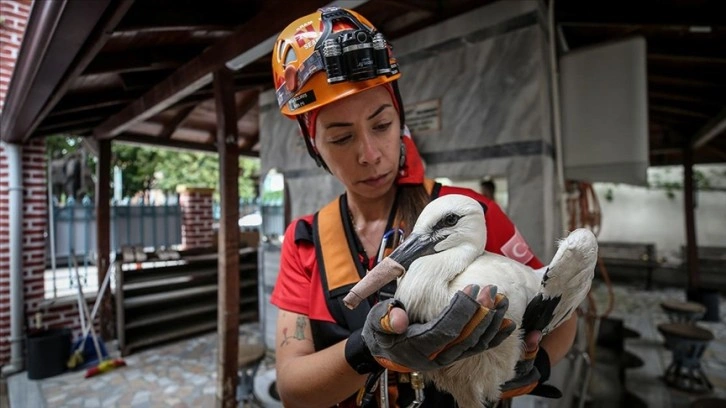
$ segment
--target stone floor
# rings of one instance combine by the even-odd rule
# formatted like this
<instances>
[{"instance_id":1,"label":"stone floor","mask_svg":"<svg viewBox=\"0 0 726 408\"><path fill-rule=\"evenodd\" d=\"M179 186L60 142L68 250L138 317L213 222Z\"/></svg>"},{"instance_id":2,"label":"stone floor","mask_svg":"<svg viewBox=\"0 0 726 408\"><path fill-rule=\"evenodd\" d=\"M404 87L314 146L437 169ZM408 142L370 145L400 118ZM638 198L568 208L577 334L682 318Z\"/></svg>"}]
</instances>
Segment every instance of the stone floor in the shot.
<instances>
[{"instance_id":1,"label":"stone floor","mask_svg":"<svg viewBox=\"0 0 726 408\"><path fill-rule=\"evenodd\" d=\"M139 352L124 358L128 365L88 379L83 378L84 371L68 373L38 381L28 380L25 372L7 378L11 407L43 408L48 407L212 407L215 403L217 335L213 333ZM639 332L642 337L625 341L627 349L644 360L645 364L641 367L628 370L625 388L650 407L665 408L685 408L701 396L691 395L666 387L659 377L670 361L670 353L664 347L656 326L668 320L658 305L664 300L684 300L685 296L682 289L664 289L645 291L632 286L618 285L613 288L615 303L610 317L622 319L627 326ZM726 302L722 296L720 305L721 323L698 322L713 332L717 338L709 346L703 358L704 369L715 387L714 392L706 396L726 398L726 307ZM611 389L597 388L605 382L598 381L597 364L590 389L592 399L614 394ZM595 284L593 292L599 311L604 310L607 300L607 290L602 284ZM241 336L250 342L260 342L259 330L253 325L241 328ZM560 407L566 405L556 399L546 404L539 403L534 406ZM263 363L263 371L273 367L273 358L270 352ZM260 404L241 404L242 407L260 407ZM627 406L615 403L609 406Z\"/></svg>"}]
</instances>

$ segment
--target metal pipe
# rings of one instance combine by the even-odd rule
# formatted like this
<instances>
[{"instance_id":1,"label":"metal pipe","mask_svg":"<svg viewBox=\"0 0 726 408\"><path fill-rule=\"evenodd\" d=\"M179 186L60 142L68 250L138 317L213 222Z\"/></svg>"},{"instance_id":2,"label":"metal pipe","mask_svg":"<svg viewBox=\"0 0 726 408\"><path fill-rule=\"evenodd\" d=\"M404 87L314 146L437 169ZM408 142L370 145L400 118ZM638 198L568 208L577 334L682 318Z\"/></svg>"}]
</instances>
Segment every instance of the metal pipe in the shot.
<instances>
[{"instance_id":1,"label":"metal pipe","mask_svg":"<svg viewBox=\"0 0 726 408\"><path fill-rule=\"evenodd\" d=\"M48 200L49 222L49 231L50 257L52 274L53 296L53 300L57 300L57 271L56 258L55 227L55 203L53 197L54 191L53 193L52 163L52 159L49 158L48 163Z\"/></svg>"},{"instance_id":2,"label":"metal pipe","mask_svg":"<svg viewBox=\"0 0 726 408\"><path fill-rule=\"evenodd\" d=\"M9 223L9 241L10 263L9 267L10 289L10 333L11 355L9 364L2 369L2 375L8 375L24 370L23 349L24 311L22 249L23 233L22 228L23 194L22 171L22 145L6 143L4 147L8 160L9 182L9 199L8 203Z\"/></svg>"},{"instance_id":3,"label":"metal pipe","mask_svg":"<svg viewBox=\"0 0 726 408\"><path fill-rule=\"evenodd\" d=\"M553 128L556 152L555 162L556 162L557 181L559 193L559 202L561 229L560 233L566 233L568 229L567 214L566 208L567 204L567 194L565 182L563 149L561 125L558 69L555 33L556 32L554 11L555 7L555 0L551 0L549 4L548 16L549 61L551 81L551 97L553 121Z\"/></svg>"}]
</instances>

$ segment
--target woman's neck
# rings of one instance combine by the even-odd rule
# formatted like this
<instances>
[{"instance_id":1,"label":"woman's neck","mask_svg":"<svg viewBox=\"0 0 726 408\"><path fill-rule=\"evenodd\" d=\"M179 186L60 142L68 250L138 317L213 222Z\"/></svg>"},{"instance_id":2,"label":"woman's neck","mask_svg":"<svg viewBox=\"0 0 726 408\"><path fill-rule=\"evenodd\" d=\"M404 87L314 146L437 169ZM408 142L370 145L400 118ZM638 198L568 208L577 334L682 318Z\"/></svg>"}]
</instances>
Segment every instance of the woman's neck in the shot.
<instances>
[{"instance_id":1,"label":"woman's neck","mask_svg":"<svg viewBox=\"0 0 726 408\"><path fill-rule=\"evenodd\" d=\"M347 199L349 209L357 227L362 227L369 223L382 221L385 223L388 219L395 200L396 192L396 188L391 188L385 195L374 199L370 199L363 197L348 194Z\"/></svg>"},{"instance_id":2,"label":"woman's neck","mask_svg":"<svg viewBox=\"0 0 726 408\"><path fill-rule=\"evenodd\" d=\"M376 199L363 199L349 195L348 198L348 206L351 222L367 256L372 257L376 255L380 247L381 240L385 232L389 217L395 201L396 190L391 188L391 191L383 196Z\"/></svg>"}]
</instances>

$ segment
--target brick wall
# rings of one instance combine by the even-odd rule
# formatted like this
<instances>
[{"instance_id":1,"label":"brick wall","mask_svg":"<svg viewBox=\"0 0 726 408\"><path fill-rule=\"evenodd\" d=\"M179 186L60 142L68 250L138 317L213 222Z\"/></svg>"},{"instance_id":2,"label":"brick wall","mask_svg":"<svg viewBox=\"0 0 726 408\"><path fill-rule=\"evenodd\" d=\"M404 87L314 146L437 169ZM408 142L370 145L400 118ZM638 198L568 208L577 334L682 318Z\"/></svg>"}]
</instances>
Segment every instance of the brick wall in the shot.
<instances>
[{"instance_id":1,"label":"brick wall","mask_svg":"<svg viewBox=\"0 0 726 408\"><path fill-rule=\"evenodd\" d=\"M0 112L2 112L10 81L26 26L32 2L31 0L0 0ZM10 344L8 340L10 332L9 277L9 222L8 203L8 162L4 147L0 142L0 365L6 364L9 358ZM35 242L24 242L24 245L29 243L31 247L38 245L37 236L31 235L28 239ZM28 264L37 264L37 260L33 259ZM33 274L29 269L26 273ZM44 241L39 246L44 247Z\"/></svg>"},{"instance_id":2,"label":"brick wall","mask_svg":"<svg viewBox=\"0 0 726 408\"><path fill-rule=\"evenodd\" d=\"M180 194L179 200L182 213L182 225L181 229L182 241L181 245L183 249L199 248L214 246L213 219L212 206L214 189L210 188L179 186L176 191Z\"/></svg>"},{"instance_id":3,"label":"brick wall","mask_svg":"<svg viewBox=\"0 0 726 408\"><path fill-rule=\"evenodd\" d=\"M17 56L26 26L32 2L31 0L2 0L0 3L0 111L2 111L3 104Z\"/></svg>"}]
</instances>

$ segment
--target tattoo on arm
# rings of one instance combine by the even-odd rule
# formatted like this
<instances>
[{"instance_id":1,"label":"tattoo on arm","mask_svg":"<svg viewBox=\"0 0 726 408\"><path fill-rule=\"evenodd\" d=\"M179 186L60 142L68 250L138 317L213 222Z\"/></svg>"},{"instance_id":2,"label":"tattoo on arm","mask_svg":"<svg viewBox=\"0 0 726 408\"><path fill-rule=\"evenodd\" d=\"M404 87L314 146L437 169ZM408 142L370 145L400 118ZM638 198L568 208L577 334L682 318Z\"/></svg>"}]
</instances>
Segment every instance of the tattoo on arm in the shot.
<instances>
[{"instance_id":1,"label":"tattoo on arm","mask_svg":"<svg viewBox=\"0 0 726 408\"><path fill-rule=\"evenodd\" d=\"M296 324L295 331L293 335L288 335L288 327L283 328L282 332L284 337L280 345L280 346L284 346L290 343L290 339L301 340L305 340L305 327L307 323L307 318L303 316L298 316L296 320Z\"/></svg>"}]
</instances>

